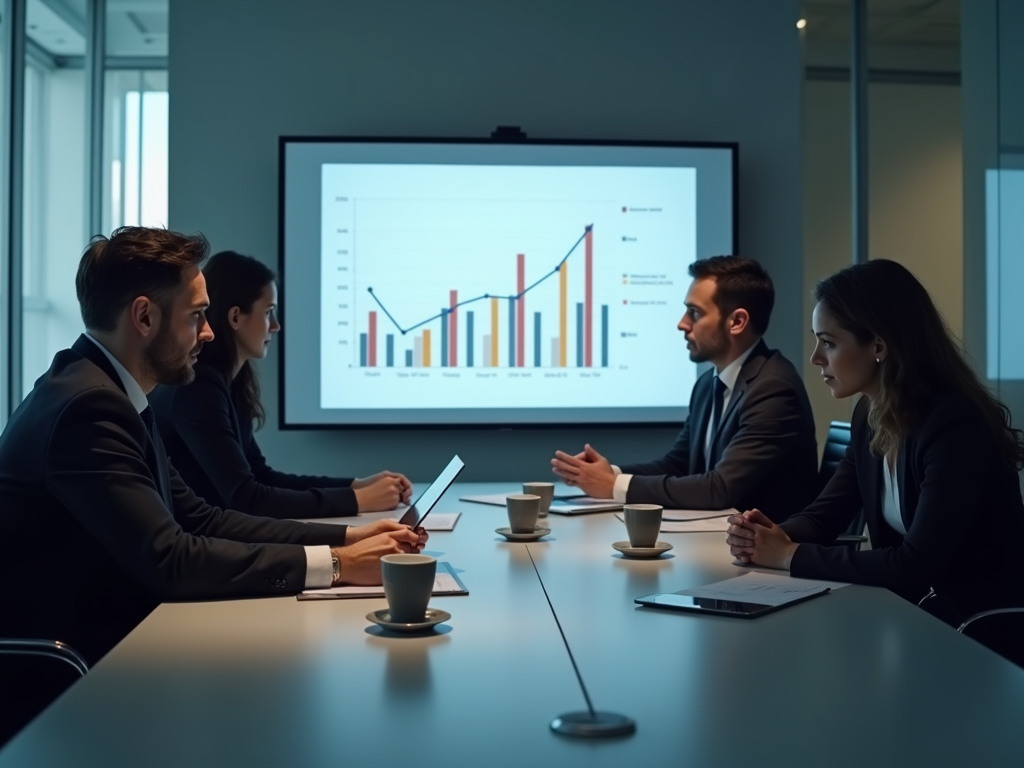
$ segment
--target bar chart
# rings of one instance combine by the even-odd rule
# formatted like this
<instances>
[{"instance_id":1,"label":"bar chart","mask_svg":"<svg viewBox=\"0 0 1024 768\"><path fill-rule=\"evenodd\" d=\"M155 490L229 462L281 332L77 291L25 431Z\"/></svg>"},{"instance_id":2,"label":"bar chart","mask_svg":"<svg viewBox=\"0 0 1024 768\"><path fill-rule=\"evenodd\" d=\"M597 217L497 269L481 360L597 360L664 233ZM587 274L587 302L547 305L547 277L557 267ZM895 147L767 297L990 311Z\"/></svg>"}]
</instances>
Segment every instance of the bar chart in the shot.
<instances>
[{"instance_id":1,"label":"bar chart","mask_svg":"<svg viewBox=\"0 0 1024 768\"><path fill-rule=\"evenodd\" d=\"M609 306L602 303L595 333L593 288L594 228L587 224L583 234L572 246L556 268L530 285L526 286L526 253L517 253L515 259L515 292L504 295L485 294L460 301L458 289L449 289L448 304L436 314L404 329L396 323L380 295L372 286L367 289L379 308L366 312L365 329L359 333L359 366L365 368L403 366L409 368L431 367L432 358L438 367L532 368L607 368L609 364ZM545 283L550 277L558 280L558 312L545 320L543 312L533 312L531 332L527 332L527 305L530 293ZM582 265L583 297L570 312L568 298L570 262L582 244ZM396 330L383 336L385 354L381 358L377 348L382 342L378 332L378 315L386 316ZM403 361L396 363L394 354L396 334L406 345ZM489 331L478 335L476 317L481 310L489 320L481 329ZM430 352L432 338L438 340L440 354L434 359ZM464 323L464 334L459 336L460 316ZM548 336L547 328L558 330L557 335ZM570 331L569 317L575 320ZM506 356L499 354L503 346Z\"/></svg>"},{"instance_id":2,"label":"bar chart","mask_svg":"<svg viewBox=\"0 0 1024 768\"><path fill-rule=\"evenodd\" d=\"M695 214L692 169L519 167L448 167L392 166L325 168L322 217L320 361L321 407L410 408L489 408L613 407L626 396L641 406L664 407L679 397L674 383L693 378L682 335L676 330L695 247ZM665 190L651 200L651 189Z\"/></svg>"}]
</instances>

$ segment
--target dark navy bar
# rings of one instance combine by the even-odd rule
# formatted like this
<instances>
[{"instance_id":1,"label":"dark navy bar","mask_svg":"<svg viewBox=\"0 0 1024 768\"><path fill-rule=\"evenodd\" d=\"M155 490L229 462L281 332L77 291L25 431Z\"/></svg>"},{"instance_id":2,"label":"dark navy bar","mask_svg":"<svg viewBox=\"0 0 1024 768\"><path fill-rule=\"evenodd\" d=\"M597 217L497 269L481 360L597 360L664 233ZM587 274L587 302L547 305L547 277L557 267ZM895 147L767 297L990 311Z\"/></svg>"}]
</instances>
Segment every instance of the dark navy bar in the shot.
<instances>
[{"instance_id":1,"label":"dark navy bar","mask_svg":"<svg viewBox=\"0 0 1024 768\"><path fill-rule=\"evenodd\" d=\"M447 308L443 308L441 312L441 367L448 367L449 362L448 351L448 336L449 318Z\"/></svg>"},{"instance_id":2,"label":"dark navy bar","mask_svg":"<svg viewBox=\"0 0 1024 768\"><path fill-rule=\"evenodd\" d=\"M394 367L394 334L386 334L386 367Z\"/></svg>"},{"instance_id":3,"label":"dark navy bar","mask_svg":"<svg viewBox=\"0 0 1024 768\"><path fill-rule=\"evenodd\" d=\"M367 365L368 341L367 334L362 332L359 336L360 346L360 367L366 367Z\"/></svg>"},{"instance_id":4,"label":"dark navy bar","mask_svg":"<svg viewBox=\"0 0 1024 768\"><path fill-rule=\"evenodd\" d=\"M467 310L466 317L467 329L466 331L467 367L474 367L474 346L475 342L474 335L474 312Z\"/></svg>"},{"instance_id":5,"label":"dark navy bar","mask_svg":"<svg viewBox=\"0 0 1024 768\"><path fill-rule=\"evenodd\" d=\"M413 350L405 350L405 367L413 367Z\"/></svg>"},{"instance_id":6,"label":"dark navy bar","mask_svg":"<svg viewBox=\"0 0 1024 768\"><path fill-rule=\"evenodd\" d=\"M515 339L516 317L516 301L513 297L508 300L509 304L509 367L513 368L516 367L516 346Z\"/></svg>"},{"instance_id":7,"label":"dark navy bar","mask_svg":"<svg viewBox=\"0 0 1024 768\"><path fill-rule=\"evenodd\" d=\"M577 303L576 321L576 334L577 338L576 343L576 366L582 368L584 363L584 303Z\"/></svg>"},{"instance_id":8,"label":"dark navy bar","mask_svg":"<svg viewBox=\"0 0 1024 768\"><path fill-rule=\"evenodd\" d=\"M601 305L601 320L602 324L601 335L601 367L608 367L608 341L609 337L608 316L608 305Z\"/></svg>"},{"instance_id":9,"label":"dark navy bar","mask_svg":"<svg viewBox=\"0 0 1024 768\"><path fill-rule=\"evenodd\" d=\"M541 312L534 312L534 366L538 368L541 367L541 352L542 348L541 339Z\"/></svg>"}]
</instances>

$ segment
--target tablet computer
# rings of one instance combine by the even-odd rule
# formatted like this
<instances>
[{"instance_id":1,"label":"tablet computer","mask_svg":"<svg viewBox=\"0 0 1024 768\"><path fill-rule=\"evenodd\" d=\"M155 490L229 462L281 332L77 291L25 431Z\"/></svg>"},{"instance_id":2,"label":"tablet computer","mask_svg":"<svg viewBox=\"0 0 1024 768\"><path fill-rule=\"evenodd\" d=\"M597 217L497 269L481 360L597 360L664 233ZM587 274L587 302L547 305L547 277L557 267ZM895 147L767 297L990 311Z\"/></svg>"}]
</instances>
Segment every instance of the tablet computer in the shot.
<instances>
[{"instance_id":1,"label":"tablet computer","mask_svg":"<svg viewBox=\"0 0 1024 768\"><path fill-rule=\"evenodd\" d=\"M405 512L399 520L400 524L407 525L414 529L418 528L425 518L461 472L465 465L458 455L455 455L434 481L430 485Z\"/></svg>"},{"instance_id":2,"label":"tablet computer","mask_svg":"<svg viewBox=\"0 0 1024 768\"><path fill-rule=\"evenodd\" d=\"M636 598L633 602L647 607L679 611L746 618L755 618L827 593L831 590L824 586L821 590L775 605L689 596L676 593L667 593L653 594Z\"/></svg>"}]
</instances>

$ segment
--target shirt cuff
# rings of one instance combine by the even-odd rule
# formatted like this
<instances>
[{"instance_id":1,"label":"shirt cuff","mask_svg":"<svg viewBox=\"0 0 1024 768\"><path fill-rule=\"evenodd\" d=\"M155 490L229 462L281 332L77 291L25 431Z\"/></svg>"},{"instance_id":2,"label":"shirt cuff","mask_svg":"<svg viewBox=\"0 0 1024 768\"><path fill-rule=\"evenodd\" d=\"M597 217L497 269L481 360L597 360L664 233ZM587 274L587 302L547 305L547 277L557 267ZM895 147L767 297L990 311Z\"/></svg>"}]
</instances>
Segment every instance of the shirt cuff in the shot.
<instances>
[{"instance_id":1,"label":"shirt cuff","mask_svg":"<svg viewBox=\"0 0 1024 768\"><path fill-rule=\"evenodd\" d=\"M330 546L305 546L306 562L307 569L304 589L318 589L331 587L333 582L333 563Z\"/></svg>"},{"instance_id":2,"label":"shirt cuff","mask_svg":"<svg viewBox=\"0 0 1024 768\"><path fill-rule=\"evenodd\" d=\"M628 487L633 475L629 474L624 474L620 471L616 476L613 487L613 498L616 502L625 504L627 497Z\"/></svg>"}]
</instances>

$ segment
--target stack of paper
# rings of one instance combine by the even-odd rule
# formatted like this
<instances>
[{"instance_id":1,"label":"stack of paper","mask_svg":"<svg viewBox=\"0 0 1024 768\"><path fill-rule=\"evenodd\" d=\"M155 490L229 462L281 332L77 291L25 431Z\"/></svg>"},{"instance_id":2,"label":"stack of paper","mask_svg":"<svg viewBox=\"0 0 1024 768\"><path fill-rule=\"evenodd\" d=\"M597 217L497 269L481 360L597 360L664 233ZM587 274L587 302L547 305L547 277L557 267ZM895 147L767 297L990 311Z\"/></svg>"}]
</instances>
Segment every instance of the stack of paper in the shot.
<instances>
[{"instance_id":1,"label":"stack of paper","mask_svg":"<svg viewBox=\"0 0 1024 768\"><path fill-rule=\"evenodd\" d=\"M677 594L701 598L753 603L776 606L827 590L835 590L849 585L848 583L794 578L790 576L753 572L701 587L677 591Z\"/></svg>"},{"instance_id":2,"label":"stack of paper","mask_svg":"<svg viewBox=\"0 0 1024 768\"><path fill-rule=\"evenodd\" d=\"M384 597L384 586L344 586L322 589L305 590L296 597L300 600L338 599L377 597ZM468 595L469 593L448 562L438 562L434 588L432 595L437 596Z\"/></svg>"},{"instance_id":3,"label":"stack of paper","mask_svg":"<svg viewBox=\"0 0 1024 768\"><path fill-rule=\"evenodd\" d=\"M663 513L663 517L660 531L664 533L709 532L725 532L728 528L727 516L736 513L735 509L713 511L705 510L683 510L665 509ZM624 513L617 513L616 517L624 522Z\"/></svg>"},{"instance_id":4,"label":"stack of paper","mask_svg":"<svg viewBox=\"0 0 1024 768\"><path fill-rule=\"evenodd\" d=\"M360 513L358 516L302 520L299 522L309 522L359 526L383 519L400 520L407 506L402 504L397 510L369 513ZM461 516L461 512L445 513L438 513L432 512L427 516L423 526L427 531L453 531L457 522Z\"/></svg>"}]
</instances>

